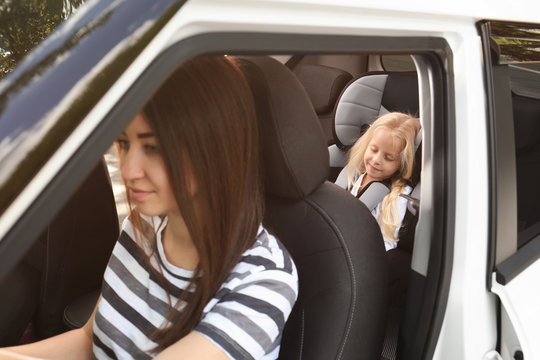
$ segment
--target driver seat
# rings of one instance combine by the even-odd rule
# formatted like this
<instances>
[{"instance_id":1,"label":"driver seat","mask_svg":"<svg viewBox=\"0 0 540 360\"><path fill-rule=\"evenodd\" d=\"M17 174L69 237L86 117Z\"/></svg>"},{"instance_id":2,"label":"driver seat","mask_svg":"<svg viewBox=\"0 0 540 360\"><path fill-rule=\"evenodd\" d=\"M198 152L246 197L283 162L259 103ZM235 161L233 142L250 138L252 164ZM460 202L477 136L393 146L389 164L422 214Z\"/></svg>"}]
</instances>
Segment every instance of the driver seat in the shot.
<instances>
[{"instance_id":1,"label":"driver seat","mask_svg":"<svg viewBox=\"0 0 540 360\"><path fill-rule=\"evenodd\" d=\"M263 174L266 197L266 210L264 225L281 240L293 257L299 273L299 297L285 326L281 344L280 359L376 359L380 357L384 338L388 297L388 279L384 245L378 224L365 205L338 186L326 180L329 170L328 150L321 126L305 91L292 72L279 62L268 57L246 57L240 59L254 94L261 137Z\"/></svg>"}]
</instances>

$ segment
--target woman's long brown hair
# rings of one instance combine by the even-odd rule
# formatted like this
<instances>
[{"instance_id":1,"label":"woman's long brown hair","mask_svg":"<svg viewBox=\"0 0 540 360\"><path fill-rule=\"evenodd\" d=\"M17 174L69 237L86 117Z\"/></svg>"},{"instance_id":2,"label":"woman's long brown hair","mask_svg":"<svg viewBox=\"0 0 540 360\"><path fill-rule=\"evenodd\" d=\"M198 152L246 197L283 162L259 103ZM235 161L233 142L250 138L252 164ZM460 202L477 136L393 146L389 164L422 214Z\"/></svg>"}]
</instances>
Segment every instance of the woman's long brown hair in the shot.
<instances>
[{"instance_id":1,"label":"woman's long brown hair","mask_svg":"<svg viewBox=\"0 0 540 360\"><path fill-rule=\"evenodd\" d=\"M171 327L158 329L152 336L158 344L156 351L162 350L188 334L199 322L204 308L220 287L245 250L254 243L258 227L262 220L263 206L259 166L258 133L252 94L247 82L232 58L223 56L196 58L185 63L162 85L142 110L156 137L168 172L178 206L199 255L199 263L191 280L189 300L178 316L173 316L184 297L170 307L168 319L172 323ZM189 178L194 179L197 189L196 195L190 195ZM139 227L140 235L145 230ZM158 274L162 280L164 275Z\"/></svg>"}]
</instances>

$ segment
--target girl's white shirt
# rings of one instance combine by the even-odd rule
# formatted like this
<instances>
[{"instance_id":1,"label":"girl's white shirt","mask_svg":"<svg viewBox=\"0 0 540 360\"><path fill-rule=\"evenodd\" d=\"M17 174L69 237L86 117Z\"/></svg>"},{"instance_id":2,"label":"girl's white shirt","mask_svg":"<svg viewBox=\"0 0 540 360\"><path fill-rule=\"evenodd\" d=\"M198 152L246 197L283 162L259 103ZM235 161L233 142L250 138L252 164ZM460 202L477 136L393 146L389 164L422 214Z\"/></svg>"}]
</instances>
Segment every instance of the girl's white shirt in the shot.
<instances>
[{"instance_id":1,"label":"girl's white shirt","mask_svg":"<svg viewBox=\"0 0 540 360\"><path fill-rule=\"evenodd\" d=\"M382 233L386 251L393 249L397 247L398 242L384 234L382 221L379 221L379 216L381 212L381 202L372 210L372 214L375 218L379 224ZM400 196L396 199L397 203L397 207L399 220L394 235L397 240L399 232L406 213L408 202L408 200ZM361 185L365 173L360 176L354 184L350 192L355 196L356 196ZM405 186L401 194L410 195L413 189L409 186Z\"/></svg>"}]
</instances>

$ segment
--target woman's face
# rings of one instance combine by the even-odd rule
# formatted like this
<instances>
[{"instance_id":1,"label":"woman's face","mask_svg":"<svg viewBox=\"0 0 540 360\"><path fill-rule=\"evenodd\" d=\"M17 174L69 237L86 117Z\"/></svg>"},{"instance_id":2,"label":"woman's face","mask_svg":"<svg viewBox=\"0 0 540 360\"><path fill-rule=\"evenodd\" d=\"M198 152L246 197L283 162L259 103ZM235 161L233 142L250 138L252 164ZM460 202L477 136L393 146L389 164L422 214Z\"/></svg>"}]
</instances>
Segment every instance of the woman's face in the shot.
<instances>
[{"instance_id":1,"label":"woman's face","mask_svg":"<svg viewBox=\"0 0 540 360\"><path fill-rule=\"evenodd\" d=\"M364 163L369 181L381 181L389 178L400 169L400 156L404 146L398 139L396 139L388 129L382 127L375 130L375 132L368 146L364 155Z\"/></svg>"},{"instance_id":2,"label":"woman's face","mask_svg":"<svg viewBox=\"0 0 540 360\"><path fill-rule=\"evenodd\" d=\"M159 146L150 126L142 114L138 114L119 137L117 141L121 174L126 185L129 197L140 213L149 216L177 214L179 211L160 150Z\"/></svg>"}]
</instances>

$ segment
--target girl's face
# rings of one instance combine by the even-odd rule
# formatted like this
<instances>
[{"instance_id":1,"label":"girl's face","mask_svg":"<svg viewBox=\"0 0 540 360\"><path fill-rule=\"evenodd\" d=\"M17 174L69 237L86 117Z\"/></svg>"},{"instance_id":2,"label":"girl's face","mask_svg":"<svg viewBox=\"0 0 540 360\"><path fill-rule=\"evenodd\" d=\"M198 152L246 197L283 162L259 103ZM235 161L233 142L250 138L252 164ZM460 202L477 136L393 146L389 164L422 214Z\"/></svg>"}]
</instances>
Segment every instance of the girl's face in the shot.
<instances>
[{"instance_id":1,"label":"girl's face","mask_svg":"<svg viewBox=\"0 0 540 360\"><path fill-rule=\"evenodd\" d=\"M398 171L401 163L400 159L401 153L404 148L404 144L393 136L390 130L382 127L375 130L373 137L368 145L368 146L364 155L364 162L366 169L366 175L369 181L381 181L389 178Z\"/></svg>"},{"instance_id":2,"label":"girl's face","mask_svg":"<svg viewBox=\"0 0 540 360\"><path fill-rule=\"evenodd\" d=\"M159 146L150 126L142 114L138 114L117 140L121 174L125 183L130 199L136 206L139 212L148 216L166 215L179 213L175 198L160 151Z\"/></svg>"}]
</instances>

